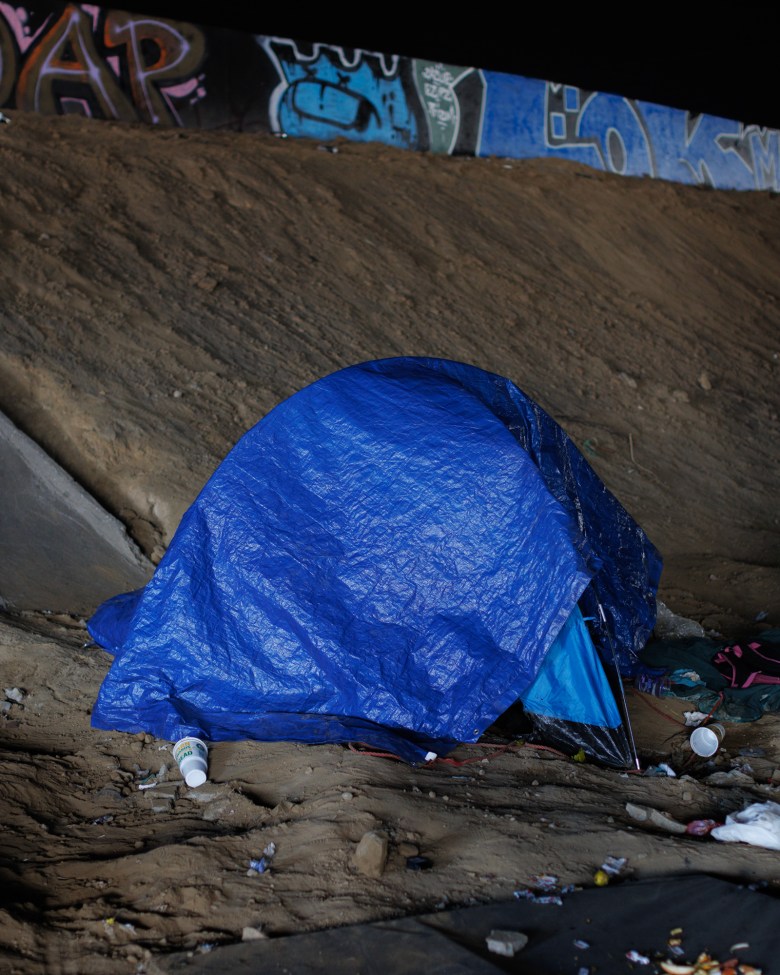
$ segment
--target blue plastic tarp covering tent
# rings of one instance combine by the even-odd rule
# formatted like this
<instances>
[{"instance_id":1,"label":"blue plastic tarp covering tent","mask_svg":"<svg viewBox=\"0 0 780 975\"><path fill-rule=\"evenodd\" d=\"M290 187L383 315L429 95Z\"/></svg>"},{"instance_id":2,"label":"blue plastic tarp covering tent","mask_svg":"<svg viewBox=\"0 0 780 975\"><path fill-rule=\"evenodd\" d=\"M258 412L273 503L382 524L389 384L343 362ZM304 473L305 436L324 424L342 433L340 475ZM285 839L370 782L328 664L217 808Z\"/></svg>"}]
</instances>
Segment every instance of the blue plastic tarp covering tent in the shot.
<instances>
[{"instance_id":1,"label":"blue plastic tarp covering tent","mask_svg":"<svg viewBox=\"0 0 780 975\"><path fill-rule=\"evenodd\" d=\"M458 742L475 741L500 713L528 692L578 602L586 616L603 606L607 633L621 670L629 672L653 625L660 558L640 528L609 493L559 425L508 380L471 366L433 358L395 358L349 367L312 384L276 407L238 442L186 513L165 556L145 589L108 600L89 622L90 633L116 657L92 712L95 727L147 732L172 741L191 733L208 740L364 741L417 761L429 750L440 752ZM601 694L599 679L571 693Z\"/></svg>"}]
</instances>

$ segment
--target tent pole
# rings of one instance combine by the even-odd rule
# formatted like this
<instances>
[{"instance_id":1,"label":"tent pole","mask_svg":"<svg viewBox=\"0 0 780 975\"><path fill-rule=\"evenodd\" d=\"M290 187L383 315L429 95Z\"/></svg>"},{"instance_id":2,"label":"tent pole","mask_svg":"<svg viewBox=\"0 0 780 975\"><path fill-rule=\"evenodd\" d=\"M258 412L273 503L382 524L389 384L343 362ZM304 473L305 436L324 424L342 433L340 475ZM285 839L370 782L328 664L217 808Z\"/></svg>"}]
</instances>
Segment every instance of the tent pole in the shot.
<instances>
[{"instance_id":1,"label":"tent pole","mask_svg":"<svg viewBox=\"0 0 780 975\"><path fill-rule=\"evenodd\" d=\"M611 652L621 696L623 715L627 731L630 747L633 754L636 770L641 771L641 766L631 725L628 712L626 696L614 646L609 629L605 613L600 601L597 601L599 613L607 638Z\"/></svg>"}]
</instances>

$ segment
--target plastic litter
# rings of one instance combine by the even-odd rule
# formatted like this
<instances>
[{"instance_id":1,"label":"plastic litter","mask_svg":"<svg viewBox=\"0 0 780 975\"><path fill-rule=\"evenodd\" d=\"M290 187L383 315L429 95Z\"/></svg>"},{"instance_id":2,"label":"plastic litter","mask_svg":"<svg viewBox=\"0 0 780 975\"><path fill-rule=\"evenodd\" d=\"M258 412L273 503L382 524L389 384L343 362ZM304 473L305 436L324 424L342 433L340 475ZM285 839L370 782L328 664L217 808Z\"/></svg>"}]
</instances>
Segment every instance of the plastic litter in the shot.
<instances>
[{"instance_id":1,"label":"plastic litter","mask_svg":"<svg viewBox=\"0 0 780 975\"><path fill-rule=\"evenodd\" d=\"M531 877L531 885L536 888L543 891L550 891L555 889L558 884L558 876L544 874Z\"/></svg>"},{"instance_id":2,"label":"plastic litter","mask_svg":"<svg viewBox=\"0 0 780 975\"><path fill-rule=\"evenodd\" d=\"M617 877L623 872L628 862L627 857L619 857L608 856L601 866L601 869L610 876Z\"/></svg>"},{"instance_id":3,"label":"plastic litter","mask_svg":"<svg viewBox=\"0 0 780 975\"><path fill-rule=\"evenodd\" d=\"M257 874L262 874L269 870L271 862L276 852L276 845L272 842L267 845L263 851L263 855L258 859L249 860L249 870Z\"/></svg>"},{"instance_id":4,"label":"plastic litter","mask_svg":"<svg viewBox=\"0 0 780 975\"><path fill-rule=\"evenodd\" d=\"M521 932L493 929L486 938L486 944L489 951L506 957L512 957L526 946L529 940L528 936Z\"/></svg>"},{"instance_id":5,"label":"plastic litter","mask_svg":"<svg viewBox=\"0 0 780 975\"><path fill-rule=\"evenodd\" d=\"M575 886L571 883L556 890L557 878L551 875L542 875L530 878L535 887L524 887L514 892L514 898L528 900L535 904L562 906L562 896L575 891Z\"/></svg>"},{"instance_id":6,"label":"plastic litter","mask_svg":"<svg viewBox=\"0 0 780 975\"><path fill-rule=\"evenodd\" d=\"M713 829L724 824L712 819L699 819L691 821L687 824L686 831L689 835L698 836L702 836L709 835Z\"/></svg>"},{"instance_id":7,"label":"plastic litter","mask_svg":"<svg viewBox=\"0 0 780 975\"><path fill-rule=\"evenodd\" d=\"M208 747L205 742L198 738L188 736L177 741L173 748L173 755L180 769L182 776L189 787L194 788L202 785L207 781L208 761Z\"/></svg>"},{"instance_id":8,"label":"plastic litter","mask_svg":"<svg viewBox=\"0 0 780 975\"><path fill-rule=\"evenodd\" d=\"M742 842L769 849L780 850L780 804L769 801L762 803L755 803L738 812L729 814L724 825L713 829L711 835L718 840L728 842Z\"/></svg>"},{"instance_id":9,"label":"plastic litter","mask_svg":"<svg viewBox=\"0 0 780 975\"><path fill-rule=\"evenodd\" d=\"M650 965L650 960L648 956L643 955L637 951L632 949L626 953L626 958L633 963L641 965Z\"/></svg>"},{"instance_id":10,"label":"plastic litter","mask_svg":"<svg viewBox=\"0 0 780 975\"><path fill-rule=\"evenodd\" d=\"M676 777L677 773L666 763L661 763L657 765L650 766L645 770L644 775L651 777Z\"/></svg>"},{"instance_id":11,"label":"plastic litter","mask_svg":"<svg viewBox=\"0 0 780 975\"><path fill-rule=\"evenodd\" d=\"M713 723L708 725L695 728L690 737L690 744L694 753L701 757L708 758L716 754L722 742L725 735L725 729L722 724L717 723Z\"/></svg>"},{"instance_id":12,"label":"plastic litter","mask_svg":"<svg viewBox=\"0 0 780 975\"><path fill-rule=\"evenodd\" d=\"M4 688L5 697L9 700L21 704L26 695L24 691L18 687Z\"/></svg>"},{"instance_id":13,"label":"plastic litter","mask_svg":"<svg viewBox=\"0 0 780 975\"><path fill-rule=\"evenodd\" d=\"M581 939L575 939L572 944L577 948L581 950L586 950L590 948L590 943Z\"/></svg>"}]
</instances>

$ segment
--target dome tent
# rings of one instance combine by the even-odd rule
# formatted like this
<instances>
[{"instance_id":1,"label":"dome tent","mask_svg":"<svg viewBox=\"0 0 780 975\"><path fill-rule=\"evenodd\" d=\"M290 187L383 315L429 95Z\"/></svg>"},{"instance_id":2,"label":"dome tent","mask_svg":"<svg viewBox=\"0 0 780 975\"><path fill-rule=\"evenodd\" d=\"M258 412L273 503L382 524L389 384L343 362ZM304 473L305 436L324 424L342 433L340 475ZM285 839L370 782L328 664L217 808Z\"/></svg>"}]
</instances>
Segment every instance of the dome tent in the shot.
<instances>
[{"instance_id":1,"label":"dome tent","mask_svg":"<svg viewBox=\"0 0 780 975\"><path fill-rule=\"evenodd\" d=\"M88 622L93 639L116 656L93 710L93 726L132 732L145 731L173 741L190 733L208 740L360 741L391 750L412 762L478 738L500 713L523 698L539 727L611 764L631 764L626 735L602 662L629 674L654 622L660 558L646 536L600 481L560 426L508 380L468 365L434 358L394 358L349 367L311 384L276 407L237 443L186 513L167 552L146 588L109 599ZM598 621L587 631L582 615Z\"/></svg>"}]
</instances>

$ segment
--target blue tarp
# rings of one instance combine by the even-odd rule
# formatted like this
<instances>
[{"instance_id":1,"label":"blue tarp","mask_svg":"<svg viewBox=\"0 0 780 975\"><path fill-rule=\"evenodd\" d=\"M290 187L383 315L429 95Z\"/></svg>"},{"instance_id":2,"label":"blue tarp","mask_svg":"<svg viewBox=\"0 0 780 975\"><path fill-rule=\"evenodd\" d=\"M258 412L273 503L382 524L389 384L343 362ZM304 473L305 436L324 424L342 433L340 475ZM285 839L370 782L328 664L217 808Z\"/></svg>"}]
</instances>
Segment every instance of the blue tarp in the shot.
<instances>
[{"instance_id":1,"label":"blue tarp","mask_svg":"<svg viewBox=\"0 0 780 975\"><path fill-rule=\"evenodd\" d=\"M660 558L642 531L610 494L560 427L507 379L464 364L429 358L395 358L350 367L318 381L279 405L242 438L213 475L185 516L153 578L143 590L113 598L88 623L94 639L116 656L93 711L93 725L175 739L191 733L209 740L243 739L320 741L361 740L417 760L428 750L440 752L458 741L475 741L494 719L528 690L577 602L589 614L600 600L622 669L629 672L653 625ZM594 684L571 693L594 694Z\"/></svg>"}]
</instances>

